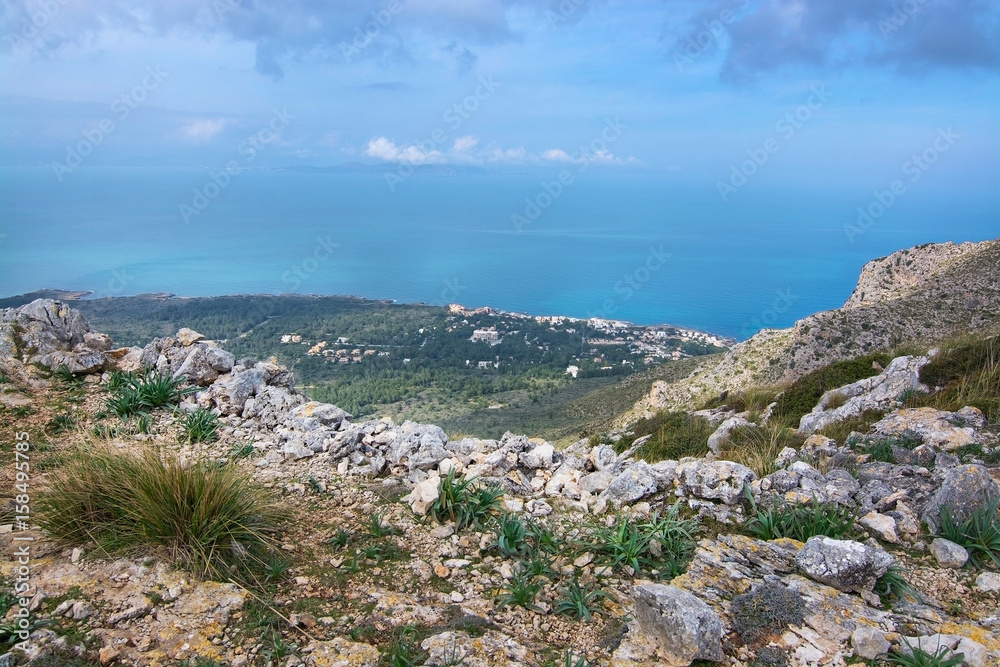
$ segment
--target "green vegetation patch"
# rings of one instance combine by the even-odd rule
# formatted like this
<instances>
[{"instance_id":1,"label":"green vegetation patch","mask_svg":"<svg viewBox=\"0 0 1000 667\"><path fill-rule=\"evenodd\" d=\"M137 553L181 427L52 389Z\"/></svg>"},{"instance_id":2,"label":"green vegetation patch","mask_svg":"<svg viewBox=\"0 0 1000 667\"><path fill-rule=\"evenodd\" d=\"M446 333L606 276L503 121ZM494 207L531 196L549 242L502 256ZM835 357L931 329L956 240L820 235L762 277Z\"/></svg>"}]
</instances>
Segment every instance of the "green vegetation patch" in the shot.
<instances>
[{"instance_id":1,"label":"green vegetation patch","mask_svg":"<svg viewBox=\"0 0 1000 667\"><path fill-rule=\"evenodd\" d=\"M652 437L638 449L636 455L650 462L688 457L702 457L708 452L707 439L714 432L715 428L708 420L683 412L663 411L649 418L640 419L632 429L632 435L624 437L615 444L615 449L619 454L629 448L636 439L648 435Z\"/></svg>"},{"instance_id":2,"label":"green vegetation patch","mask_svg":"<svg viewBox=\"0 0 1000 667\"><path fill-rule=\"evenodd\" d=\"M797 425L800 419L817 405L822 395L827 391L877 375L880 371L875 365L883 368L893 359L889 354L879 353L833 363L811 372L795 381L780 394L774 415L787 423Z\"/></svg>"},{"instance_id":3,"label":"green vegetation patch","mask_svg":"<svg viewBox=\"0 0 1000 667\"><path fill-rule=\"evenodd\" d=\"M798 505L788 503L776 496L770 498L764 503L765 507L759 507L748 493L751 510L751 517L743 527L754 537L765 540L789 538L804 542L811 537L821 535L837 539L844 537L853 529L856 518L855 510L832 503L822 503L814 498L811 503Z\"/></svg>"}]
</instances>

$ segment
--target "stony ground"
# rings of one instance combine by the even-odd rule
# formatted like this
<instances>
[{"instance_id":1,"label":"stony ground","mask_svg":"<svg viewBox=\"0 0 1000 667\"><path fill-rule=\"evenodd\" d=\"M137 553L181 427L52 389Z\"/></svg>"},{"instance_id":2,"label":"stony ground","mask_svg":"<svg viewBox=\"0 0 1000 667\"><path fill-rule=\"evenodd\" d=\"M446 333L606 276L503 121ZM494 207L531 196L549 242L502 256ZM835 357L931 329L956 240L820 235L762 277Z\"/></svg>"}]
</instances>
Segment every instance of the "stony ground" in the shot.
<instances>
[{"instance_id":1,"label":"stony ground","mask_svg":"<svg viewBox=\"0 0 1000 667\"><path fill-rule=\"evenodd\" d=\"M15 432L31 433L33 498L45 487L47 477L82 447L98 445L135 452L154 447L189 460L211 458L245 469L273 491L286 521L280 542L290 564L259 589L248 590L234 584L200 581L173 566L168 554L144 554L114 560L86 545L55 545L35 530L32 579L39 592L31 603L38 630L33 637L37 664L212 665L375 665L379 664L564 665L568 649L591 665L647 664L612 658L634 614L633 586L641 581L596 563L585 543L595 527L615 521L613 509L596 516L583 504L560 497L549 498L529 520L548 526L560 539L553 576L537 597L535 609L497 605L518 563L495 550L492 531L455 530L416 515L402 499L411 485L400 477L338 474L328 463L311 459L261 466L261 452L251 453L239 428L226 428L220 441L195 446L179 444L176 424L167 412L156 413L151 435L95 436L92 431L108 393L97 382L66 382L34 370L8 370L0 389L4 495L13 497ZM907 571L907 577L923 600L916 634L935 631L967 637L998 652L1000 593L978 583L980 571L941 568L930 554L926 537L895 544L876 542L874 532L865 539L889 551ZM573 579L607 594L589 623L553 613L561 588ZM729 636L724 664L763 667L759 653L740 646ZM708 519L699 532L704 554L722 553L715 539L735 529ZM662 510L676 498L662 492L622 511L643 515ZM13 510L5 499L0 529L5 552L12 553ZM13 580L15 563L4 561L0 569L5 584ZM825 664L860 664L868 662L847 654ZM373 517L379 517L383 535L373 535ZM891 640L909 630L901 620ZM412 662L399 661L411 646Z\"/></svg>"}]
</instances>

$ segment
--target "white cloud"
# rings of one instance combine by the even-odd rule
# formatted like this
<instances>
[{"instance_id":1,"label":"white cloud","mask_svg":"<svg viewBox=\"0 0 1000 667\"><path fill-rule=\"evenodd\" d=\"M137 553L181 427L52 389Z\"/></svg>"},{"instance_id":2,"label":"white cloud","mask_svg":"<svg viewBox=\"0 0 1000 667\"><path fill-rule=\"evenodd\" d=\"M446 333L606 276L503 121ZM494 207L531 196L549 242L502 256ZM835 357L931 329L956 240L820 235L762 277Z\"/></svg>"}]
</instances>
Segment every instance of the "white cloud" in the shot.
<instances>
[{"instance_id":1,"label":"white cloud","mask_svg":"<svg viewBox=\"0 0 1000 667\"><path fill-rule=\"evenodd\" d=\"M456 152L465 152L475 147L479 143L479 139L472 135L468 135L456 139L452 150Z\"/></svg>"},{"instance_id":2,"label":"white cloud","mask_svg":"<svg viewBox=\"0 0 1000 667\"><path fill-rule=\"evenodd\" d=\"M428 163L439 163L444 161L441 153L435 150L425 151L414 145L403 147L398 146L392 141L385 137L378 137L369 141L365 154L370 157L393 162L405 162L416 165Z\"/></svg>"},{"instance_id":3,"label":"white cloud","mask_svg":"<svg viewBox=\"0 0 1000 667\"><path fill-rule=\"evenodd\" d=\"M565 151L561 149L549 149L542 152L541 157L542 159L547 161L570 162L572 161L571 156Z\"/></svg>"},{"instance_id":4,"label":"white cloud","mask_svg":"<svg viewBox=\"0 0 1000 667\"><path fill-rule=\"evenodd\" d=\"M183 137L189 140L199 142L209 141L225 129L229 121L225 119L202 119L181 127L180 132Z\"/></svg>"},{"instance_id":5,"label":"white cloud","mask_svg":"<svg viewBox=\"0 0 1000 667\"><path fill-rule=\"evenodd\" d=\"M364 154L370 157L391 162L405 162L415 165L432 163L441 164L463 164L502 163L527 164L561 163L614 165L635 164L640 162L633 157L625 159L616 156L606 149L591 153L572 155L565 150L557 148L546 149L539 154L529 152L523 147L505 149L494 142L480 148L478 136L468 135L456 139L450 149L445 152L434 150L427 151L415 145L407 146L399 146L386 137L380 136L370 140Z\"/></svg>"}]
</instances>

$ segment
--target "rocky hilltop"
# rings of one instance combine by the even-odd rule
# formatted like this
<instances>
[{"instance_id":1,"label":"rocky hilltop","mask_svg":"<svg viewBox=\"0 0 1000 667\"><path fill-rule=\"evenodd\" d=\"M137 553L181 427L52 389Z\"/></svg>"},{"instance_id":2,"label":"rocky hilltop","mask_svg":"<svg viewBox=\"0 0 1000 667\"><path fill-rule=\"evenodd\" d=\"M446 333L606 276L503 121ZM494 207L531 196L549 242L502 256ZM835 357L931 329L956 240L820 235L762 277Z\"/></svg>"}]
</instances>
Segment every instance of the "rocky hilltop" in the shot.
<instances>
[{"instance_id":1,"label":"rocky hilltop","mask_svg":"<svg viewBox=\"0 0 1000 667\"><path fill-rule=\"evenodd\" d=\"M12 455L3 470L8 489L29 483L33 501L51 490L65 467L88 456L141 456L177 462L174 471L235 470L271 494L284 522L277 547L285 560L269 568L258 590L226 577L210 580L179 567L163 549L111 554L91 540L59 540L41 529L45 516L20 517L13 490L0 529L0 544L7 554L30 542L29 575L12 558L0 564L5 586L23 576L31 587L18 598L4 598L4 638L19 644L0 664L367 666L400 665L682 667L712 663L745 667L859 664L913 651L959 655L966 667L987 667L1000 661L998 551L980 550L938 537L944 522L995 521L1000 494L996 427L974 406L954 412L897 407L898 389L914 385L927 358L900 357L868 384L842 388L847 402L820 401L816 415L846 409L851 400L885 403L886 417L860 437L838 441L817 433L754 470L719 453L650 463L636 456L641 441L624 450L584 439L561 451L545 441L509 433L498 439L452 438L435 425L379 419L358 422L335 405L309 401L287 369L273 362L238 358L189 328L134 348L117 348L62 301L40 300L0 313L0 396L5 444L30 434L31 480L17 474ZM128 389L147 381L184 387L163 407L116 418ZM799 324L790 336L767 331L742 347L792 351L804 335ZM954 258L965 266L998 248L983 244ZM985 326L989 318L961 304L952 313ZM902 297L835 312L901 307ZM191 415L215 426L194 436ZM220 544L239 559L240 545ZM835 322L832 313L812 321Z\"/></svg>"},{"instance_id":2,"label":"rocky hilltop","mask_svg":"<svg viewBox=\"0 0 1000 667\"><path fill-rule=\"evenodd\" d=\"M899 346L931 344L959 334L990 334L1000 331L1000 239L978 243L930 244L902 250L864 265L856 288L843 307L810 315L786 330L764 330L734 347L716 364L695 373L679 383L655 383L650 393L619 421L623 425L661 409L691 407L724 391L738 391L756 386L785 384L829 363Z\"/></svg>"}]
</instances>

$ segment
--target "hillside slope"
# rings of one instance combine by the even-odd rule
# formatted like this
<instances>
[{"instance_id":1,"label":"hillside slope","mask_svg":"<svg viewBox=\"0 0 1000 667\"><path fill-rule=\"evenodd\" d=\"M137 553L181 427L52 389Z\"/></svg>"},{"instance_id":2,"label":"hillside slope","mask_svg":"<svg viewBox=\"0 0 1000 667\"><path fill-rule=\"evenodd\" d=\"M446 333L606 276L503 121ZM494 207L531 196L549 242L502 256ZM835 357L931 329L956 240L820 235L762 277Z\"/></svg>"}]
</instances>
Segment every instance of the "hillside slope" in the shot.
<instances>
[{"instance_id":1,"label":"hillside slope","mask_svg":"<svg viewBox=\"0 0 1000 667\"><path fill-rule=\"evenodd\" d=\"M975 243L929 244L903 250L867 263L863 268L856 289L842 308L812 314L785 330L764 330L730 350L717 365L674 384L655 382L650 392L617 422L624 425L660 409L689 407L723 391L736 391L754 386L787 383L829 363L903 345L933 343L962 332L989 334L1000 331L1000 239Z\"/></svg>"}]
</instances>

